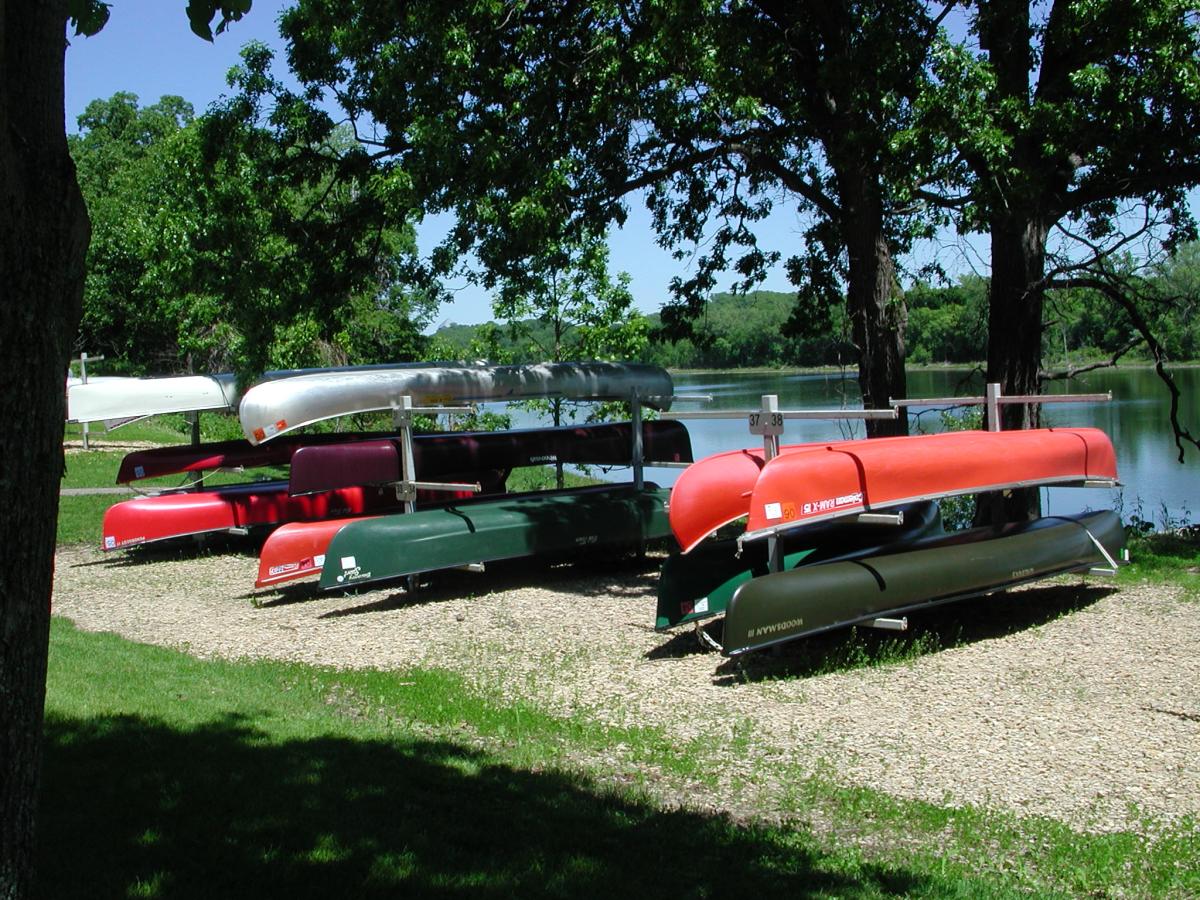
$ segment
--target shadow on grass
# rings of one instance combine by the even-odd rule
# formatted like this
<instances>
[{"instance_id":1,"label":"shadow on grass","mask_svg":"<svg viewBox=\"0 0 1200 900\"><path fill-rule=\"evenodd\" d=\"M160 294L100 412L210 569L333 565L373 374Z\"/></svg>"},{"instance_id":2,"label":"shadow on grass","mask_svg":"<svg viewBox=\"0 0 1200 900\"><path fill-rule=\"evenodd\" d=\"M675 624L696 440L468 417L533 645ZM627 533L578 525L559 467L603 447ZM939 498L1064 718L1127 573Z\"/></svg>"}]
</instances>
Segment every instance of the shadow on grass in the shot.
<instances>
[{"instance_id":1,"label":"shadow on grass","mask_svg":"<svg viewBox=\"0 0 1200 900\"><path fill-rule=\"evenodd\" d=\"M636 891L649 896L873 896L954 893L950 886L899 867L830 860L806 836L735 827L721 817L662 810L607 795L580 777L513 769L479 753L449 743L418 741L360 741L330 738L275 743L236 718L184 732L129 715L81 720L48 717L40 824L39 896L49 898L145 896L282 898L404 896L622 896Z\"/></svg>"},{"instance_id":2,"label":"shadow on grass","mask_svg":"<svg viewBox=\"0 0 1200 900\"><path fill-rule=\"evenodd\" d=\"M808 677L912 659L949 649L1016 634L1086 608L1114 592L1117 588L1085 584L1042 586L967 599L908 613L908 630L901 633L863 627L837 629L723 661L717 668L714 683L730 685L742 682L789 677ZM719 642L721 622L714 622L706 629Z\"/></svg>"}]
</instances>

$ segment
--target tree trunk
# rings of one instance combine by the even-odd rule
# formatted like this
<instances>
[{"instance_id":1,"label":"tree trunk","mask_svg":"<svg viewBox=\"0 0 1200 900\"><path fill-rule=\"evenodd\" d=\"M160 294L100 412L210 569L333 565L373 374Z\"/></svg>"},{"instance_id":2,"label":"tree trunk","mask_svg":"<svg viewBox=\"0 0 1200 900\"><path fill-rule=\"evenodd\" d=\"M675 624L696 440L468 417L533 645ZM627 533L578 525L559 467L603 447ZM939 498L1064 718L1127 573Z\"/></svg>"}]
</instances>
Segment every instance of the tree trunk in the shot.
<instances>
[{"instance_id":1,"label":"tree trunk","mask_svg":"<svg viewBox=\"0 0 1200 900\"><path fill-rule=\"evenodd\" d=\"M999 382L1004 395L1030 395L1039 393L1043 320L1045 249L1048 227L1039 215L1015 213L995 217L992 224L992 272L989 311L987 382ZM977 522L1021 521L1036 518L1041 512L1040 493L1035 487L980 499ZM1007 404L1000 408L1000 425L1003 430L1034 428L1040 425L1040 409L1037 405Z\"/></svg>"},{"instance_id":2,"label":"tree trunk","mask_svg":"<svg viewBox=\"0 0 1200 900\"><path fill-rule=\"evenodd\" d=\"M858 351L860 388L865 409L887 409L889 400L906 398L905 347L906 308L896 289L895 267L883 230L883 213L878 194L858 167L848 177L841 179L844 208L844 232L847 238L848 264L847 304L852 326L852 339ZM907 417L903 407L897 420L867 420L868 437L907 434Z\"/></svg>"},{"instance_id":3,"label":"tree trunk","mask_svg":"<svg viewBox=\"0 0 1200 900\"><path fill-rule=\"evenodd\" d=\"M40 768L44 696L59 482L63 465L64 380L71 341L79 318L88 230L87 217L65 140L63 85L67 0L30 3L23 0L0 0L0 283L0 373L6 386L0 397L0 510L0 542L6 556L0 579L0 743L0 899L21 898L31 894L34 853L34 824Z\"/></svg>"}]
</instances>

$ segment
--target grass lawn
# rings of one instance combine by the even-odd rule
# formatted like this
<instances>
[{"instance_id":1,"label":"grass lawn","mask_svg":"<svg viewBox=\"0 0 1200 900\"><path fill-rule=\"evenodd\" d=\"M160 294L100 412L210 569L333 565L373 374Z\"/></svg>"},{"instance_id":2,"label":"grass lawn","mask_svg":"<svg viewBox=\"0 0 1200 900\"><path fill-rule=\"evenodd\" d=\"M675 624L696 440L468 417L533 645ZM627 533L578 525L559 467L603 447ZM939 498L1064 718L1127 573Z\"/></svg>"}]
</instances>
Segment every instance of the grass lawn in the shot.
<instances>
[{"instance_id":1,"label":"grass lawn","mask_svg":"<svg viewBox=\"0 0 1200 900\"><path fill-rule=\"evenodd\" d=\"M40 841L40 897L298 897L479 894L494 896L742 896L817 897L1200 896L1200 834L1191 823L1147 837L1133 834L1085 835L1050 820L1022 819L1007 813L903 801L870 789L838 787L831 779L784 775L787 825L736 824L725 816L654 803L629 772L653 772L658 780L698 783L721 761L708 758L703 745L676 746L655 728L617 728L540 713L534 701L501 704L476 696L455 676L437 670L339 671L285 663L213 661L78 630L56 619L51 642Z\"/></svg>"}]
</instances>

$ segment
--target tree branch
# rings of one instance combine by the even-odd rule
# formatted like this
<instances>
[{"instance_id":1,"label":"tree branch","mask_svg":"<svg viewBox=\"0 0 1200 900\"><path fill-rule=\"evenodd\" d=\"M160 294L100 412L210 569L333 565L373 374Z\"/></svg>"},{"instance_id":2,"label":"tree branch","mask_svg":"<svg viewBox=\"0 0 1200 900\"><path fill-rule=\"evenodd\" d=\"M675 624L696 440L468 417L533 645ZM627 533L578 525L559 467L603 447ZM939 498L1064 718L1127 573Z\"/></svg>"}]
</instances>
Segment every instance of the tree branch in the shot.
<instances>
[{"instance_id":1,"label":"tree branch","mask_svg":"<svg viewBox=\"0 0 1200 900\"><path fill-rule=\"evenodd\" d=\"M1179 411L1181 393L1171 374L1166 368L1167 359L1165 350L1155 337L1149 324L1131 297L1122 289L1123 285L1113 283L1111 279L1102 273L1097 273L1090 277L1072 278L1061 286L1093 289L1103 294L1123 309L1147 346L1154 360L1156 373L1166 386L1171 399L1169 416L1178 450L1178 462L1183 463L1185 459L1184 441L1200 450L1200 439L1180 424Z\"/></svg>"}]
</instances>

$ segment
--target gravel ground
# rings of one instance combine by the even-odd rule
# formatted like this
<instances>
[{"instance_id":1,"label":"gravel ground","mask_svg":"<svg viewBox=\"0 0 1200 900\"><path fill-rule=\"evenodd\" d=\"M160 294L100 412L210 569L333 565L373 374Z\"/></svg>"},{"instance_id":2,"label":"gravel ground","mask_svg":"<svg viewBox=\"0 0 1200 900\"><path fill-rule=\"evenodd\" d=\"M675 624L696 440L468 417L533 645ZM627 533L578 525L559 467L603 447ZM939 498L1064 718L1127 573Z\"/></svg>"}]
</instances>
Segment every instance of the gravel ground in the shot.
<instances>
[{"instance_id":1,"label":"gravel ground","mask_svg":"<svg viewBox=\"0 0 1200 900\"><path fill-rule=\"evenodd\" d=\"M311 583L273 591L252 589L257 560L247 555L110 555L80 547L59 551L53 609L84 628L180 649L202 657L266 657L341 667L436 666L455 671L492 696L521 697L558 714L581 713L607 723L656 725L680 742L697 739L721 755L724 778L702 801L708 807L769 812L788 787L769 772L817 773L904 797L944 804L975 804L1053 818L1087 830L1141 829L1200 813L1200 605L1170 587L1142 585L1119 590L1073 580L1015 590L985 602L1012 626L968 635L961 645L902 663L816 675L796 674L796 657L762 652L740 666L701 649L691 634L661 635L652 630L655 570L644 564L548 568L524 563L479 574L453 573L413 598L394 588L353 595L319 595ZM970 622L970 602L936 612L940 622Z\"/></svg>"}]
</instances>

